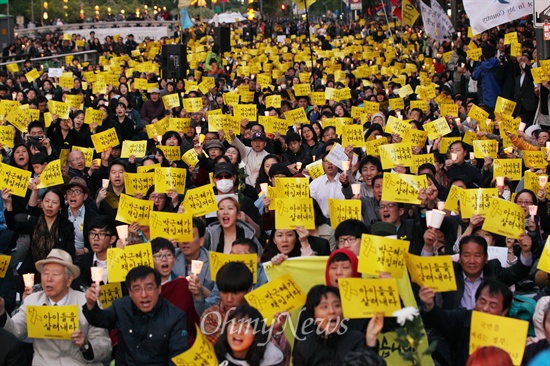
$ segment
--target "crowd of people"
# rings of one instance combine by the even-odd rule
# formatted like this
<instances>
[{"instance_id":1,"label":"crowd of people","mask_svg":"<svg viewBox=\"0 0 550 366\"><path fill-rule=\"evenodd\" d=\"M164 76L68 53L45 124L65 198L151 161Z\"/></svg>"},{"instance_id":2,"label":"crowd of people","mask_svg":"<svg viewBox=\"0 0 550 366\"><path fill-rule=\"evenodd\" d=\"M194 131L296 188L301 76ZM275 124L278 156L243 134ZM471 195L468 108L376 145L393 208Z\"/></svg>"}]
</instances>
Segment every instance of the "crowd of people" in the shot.
<instances>
[{"instance_id":1,"label":"crowd of people","mask_svg":"<svg viewBox=\"0 0 550 366\"><path fill-rule=\"evenodd\" d=\"M220 365L383 365L387 362L379 355L380 335L400 327L390 315L378 313L367 319L344 319L338 280L363 276L357 269L364 234L408 240L410 255L453 257L457 291L442 292L410 282L430 343L438 342L431 358L439 365L513 365L508 350L485 346L470 354L472 311L507 317L520 300L537 308L526 312L533 331L526 340L522 365L545 365L550 353L550 290L547 272L537 269L540 259L548 261L546 241L550 227L545 183L534 188L524 179L494 178L493 157L476 158L465 136L473 134L477 140L497 140L499 159L522 158L525 151L544 151L550 138L550 72L538 57L531 20L517 20L469 38L466 17L462 16L453 39L438 41L426 37L422 26L408 27L363 18L344 28L324 19L310 25L311 43L299 31L308 24L279 24L275 33L289 36L283 41L258 35L249 43L240 42L244 25L233 25L233 51L222 53L213 44L212 29L202 24L178 35L185 38L190 56L185 79L158 74L159 67L138 71L140 64L158 61L162 44L176 40L134 42L133 37L99 40L92 31L85 47L96 48L103 56L97 65L72 60L63 68L74 80L73 88L58 85L60 80L45 73L33 81L26 78L36 67L28 61L19 72L0 70L0 107L3 123L13 129L13 141L1 140L2 164L33 174L24 195L15 195L13 185L3 184L0 205L0 253L12 258L0 285L0 365L109 364L166 365L204 337L213 346ZM186 169L185 193L151 187L133 197L153 202L153 211L184 214L188 190L210 185L218 198L216 214L192 218L192 241L182 242L170 237L152 239L149 225L128 222L128 237L119 237L117 213L129 174L159 167ZM270 282L262 263L279 264L309 256L326 256L325 282L308 289L294 339L288 339L283 330L288 314L282 310L273 321L249 304L244 296ZM497 188L499 198L521 206L525 216L524 230L516 237L504 237L484 227L484 213L462 218L459 199L455 210L446 209L441 227L431 227L425 216L445 202L453 189ZM308 178L314 213L314 228L279 229L276 206L265 187L275 187L278 178ZM154 268L139 265L129 271L121 288L124 295L105 308L99 305L99 285L108 284L108 249L150 242ZM78 327L68 340L28 337L29 306L79 305ZM366 148L368 142L381 140L386 144L407 142L407 130L423 131L426 124L442 117L450 132L409 147L411 156L432 154L432 162L413 167L396 162L393 167L384 166L377 149ZM385 174L390 173L426 176L428 187L418 190L418 205L382 199ZM209 252L256 255L257 276L242 262L225 263L212 281ZM17 39L29 49L67 47L66 54L75 50L76 40L48 33L35 40ZM360 217L337 221L331 214L329 199L361 201ZM10 123L8 101L19 101L19 107L36 111L23 133ZM114 128L120 144L86 156L80 148L94 148L93 136ZM42 188L41 173L60 158L63 184ZM343 146L343 124L362 126L362 146ZM147 141L146 155L121 157L123 141ZM71 105L68 117L51 112L49 101L66 102L80 96L81 106ZM547 152L540 166L523 163L522 171L547 178ZM193 150L197 160L168 159L164 147L179 147L181 155ZM230 128L210 129L209 119L221 114L233 121ZM512 55L504 35L516 32L522 55ZM94 89L98 75L117 75L101 92ZM237 118L240 105L255 105L256 113L248 118ZM85 121L87 109L103 111L102 123ZM507 248L505 261L490 257L490 247ZM503 111L496 101L500 97L516 103L513 111ZM200 109L185 110L185 99L201 98ZM477 107L487 113L487 120L477 120L468 115ZM389 120L407 124L406 131L389 131ZM163 96L178 95L179 105L164 105ZM456 106L458 114L442 114L444 103ZM104 267L102 279L92 278L91 267ZM466 51L481 47L482 57L472 60ZM179 130L166 127L172 117L183 123ZM344 162L336 163L330 155L341 148ZM22 274L34 273L34 286L24 282ZM304 118L291 121L292 111L303 111ZM312 164L318 163L323 172L314 178ZM325 92L322 104L312 94ZM135 87L142 78L150 88ZM296 92L306 85L312 86L308 93ZM228 99L239 95L239 107ZM422 89L434 86L433 96ZM287 127L273 131L272 123ZM254 25L265 33L264 22ZM377 111L365 109L377 102ZM521 122L524 127L503 128ZM194 261L203 262L198 272ZM161 133L151 135L150 126ZM392 278L385 271L379 278Z\"/></svg>"}]
</instances>

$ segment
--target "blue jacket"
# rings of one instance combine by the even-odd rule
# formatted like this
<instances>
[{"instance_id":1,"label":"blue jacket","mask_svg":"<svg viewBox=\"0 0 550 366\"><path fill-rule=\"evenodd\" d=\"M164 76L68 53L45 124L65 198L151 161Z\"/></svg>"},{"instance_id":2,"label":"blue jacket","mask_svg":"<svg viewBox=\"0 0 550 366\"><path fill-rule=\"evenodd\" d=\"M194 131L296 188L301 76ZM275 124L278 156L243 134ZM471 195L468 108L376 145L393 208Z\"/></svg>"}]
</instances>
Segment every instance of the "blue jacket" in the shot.
<instances>
[{"instance_id":1,"label":"blue jacket","mask_svg":"<svg viewBox=\"0 0 550 366\"><path fill-rule=\"evenodd\" d=\"M188 350L188 336L186 328L186 314L178 308L170 303L165 298L160 297L156 306L152 311L145 313L141 312L133 303L129 295L114 301L111 307L103 310L96 305L93 310L89 311L86 304L83 305L83 313L90 324L98 327L110 329L116 328L118 332L118 349L116 353L116 365L148 366L175 365L170 359Z\"/></svg>"},{"instance_id":2,"label":"blue jacket","mask_svg":"<svg viewBox=\"0 0 550 366\"><path fill-rule=\"evenodd\" d=\"M497 74L500 64L499 58L491 58L480 63L474 70L471 77L475 80L481 80L482 90L482 98L484 106L495 107L497 98L502 92L502 84L500 80L498 80Z\"/></svg>"}]
</instances>

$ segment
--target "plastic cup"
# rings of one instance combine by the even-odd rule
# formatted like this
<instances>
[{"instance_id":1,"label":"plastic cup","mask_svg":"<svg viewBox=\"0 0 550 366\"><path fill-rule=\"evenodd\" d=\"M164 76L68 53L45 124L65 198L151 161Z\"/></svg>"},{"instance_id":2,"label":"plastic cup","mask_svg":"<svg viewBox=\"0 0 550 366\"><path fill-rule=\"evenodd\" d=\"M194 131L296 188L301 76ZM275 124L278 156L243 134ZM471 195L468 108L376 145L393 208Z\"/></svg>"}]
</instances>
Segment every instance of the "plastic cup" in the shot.
<instances>
[{"instance_id":1,"label":"plastic cup","mask_svg":"<svg viewBox=\"0 0 550 366\"><path fill-rule=\"evenodd\" d=\"M353 195L360 195L361 188L361 184L359 183L350 184L352 189Z\"/></svg>"},{"instance_id":2,"label":"plastic cup","mask_svg":"<svg viewBox=\"0 0 550 366\"><path fill-rule=\"evenodd\" d=\"M428 145L426 146L427 150L427 153L431 153L430 152L433 146L432 145Z\"/></svg>"},{"instance_id":3,"label":"plastic cup","mask_svg":"<svg viewBox=\"0 0 550 366\"><path fill-rule=\"evenodd\" d=\"M268 183L262 183L260 184L261 190L261 192L265 194L266 195L268 195L268 185L269 187Z\"/></svg>"},{"instance_id":4,"label":"plastic cup","mask_svg":"<svg viewBox=\"0 0 550 366\"><path fill-rule=\"evenodd\" d=\"M497 187L503 187L504 185L504 177L502 176L497 176L496 179L496 183Z\"/></svg>"},{"instance_id":5,"label":"plastic cup","mask_svg":"<svg viewBox=\"0 0 550 366\"><path fill-rule=\"evenodd\" d=\"M198 275L201 273L203 265L203 261L196 260L192 260L191 263L191 270L192 274Z\"/></svg>"},{"instance_id":6,"label":"plastic cup","mask_svg":"<svg viewBox=\"0 0 550 366\"><path fill-rule=\"evenodd\" d=\"M444 210L445 202L440 202L442 201L438 202L437 203L437 209L441 211L443 211Z\"/></svg>"},{"instance_id":7,"label":"plastic cup","mask_svg":"<svg viewBox=\"0 0 550 366\"><path fill-rule=\"evenodd\" d=\"M101 160L99 157L98 159L94 159L97 165L101 166Z\"/></svg>"},{"instance_id":8,"label":"plastic cup","mask_svg":"<svg viewBox=\"0 0 550 366\"><path fill-rule=\"evenodd\" d=\"M545 187L548 181L548 176L540 176L539 179L539 186L540 184L541 188L544 188Z\"/></svg>"},{"instance_id":9,"label":"plastic cup","mask_svg":"<svg viewBox=\"0 0 550 366\"><path fill-rule=\"evenodd\" d=\"M470 152L469 154L470 160L474 160L475 158L475 154L474 152Z\"/></svg>"},{"instance_id":10,"label":"plastic cup","mask_svg":"<svg viewBox=\"0 0 550 366\"><path fill-rule=\"evenodd\" d=\"M198 126L196 127L195 127L197 135L200 135L202 130L202 127Z\"/></svg>"},{"instance_id":11,"label":"plastic cup","mask_svg":"<svg viewBox=\"0 0 550 366\"><path fill-rule=\"evenodd\" d=\"M536 205L529 205L529 215L534 217L535 216L537 215L538 210L538 206Z\"/></svg>"},{"instance_id":12,"label":"plastic cup","mask_svg":"<svg viewBox=\"0 0 550 366\"><path fill-rule=\"evenodd\" d=\"M458 156L458 154L456 153L451 153L451 159L452 161L456 161Z\"/></svg>"},{"instance_id":13,"label":"plastic cup","mask_svg":"<svg viewBox=\"0 0 550 366\"><path fill-rule=\"evenodd\" d=\"M426 211L426 222L427 226L430 226L431 219L432 213L431 209L430 211Z\"/></svg>"},{"instance_id":14,"label":"plastic cup","mask_svg":"<svg viewBox=\"0 0 550 366\"><path fill-rule=\"evenodd\" d=\"M297 170L301 170L302 166L302 162L296 162L296 168Z\"/></svg>"},{"instance_id":15,"label":"plastic cup","mask_svg":"<svg viewBox=\"0 0 550 366\"><path fill-rule=\"evenodd\" d=\"M437 210L432 210L430 220L428 226L432 228L438 229L440 228L444 218L447 214L443 211Z\"/></svg>"},{"instance_id":16,"label":"plastic cup","mask_svg":"<svg viewBox=\"0 0 550 366\"><path fill-rule=\"evenodd\" d=\"M104 268L102 267L91 267L91 275L92 281L98 284L103 280L103 274Z\"/></svg>"},{"instance_id":17,"label":"plastic cup","mask_svg":"<svg viewBox=\"0 0 550 366\"><path fill-rule=\"evenodd\" d=\"M344 171L348 171L350 168L350 162L348 161L342 161L342 167Z\"/></svg>"},{"instance_id":18,"label":"plastic cup","mask_svg":"<svg viewBox=\"0 0 550 366\"><path fill-rule=\"evenodd\" d=\"M23 274L23 276L25 288L30 288L34 286L34 277L35 277L34 273L26 273L28 274Z\"/></svg>"},{"instance_id":19,"label":"plastic cup","mask_svg":"<svg viewBox=\"0 0 550 366\"><path fill-rule=\"evenodd\" d=\"M118 225L120 226L116 226L116 228L118 235L121 240L126 240L128 237L128 231L129 225Z\"/></svg>"},{"instance_id":20,"label":"plastic cup","mask_svg":"<svg viewBox=\"0 0 550 366\"><path fill-rule=\"evenodd\" d=\"M522 131L522 133L525 129L526 125L527 124L522 122L519 124L518 131Z\"/></svg>"},{"instance_id":21,"label":"plastic cup","mask_svg":"<svg viewBox=\"0 0 550 366\"><path fill-rule=\"evenodd\" d=\"M109 183L109 179L102 179L102 188L108 188Z\"/></svg>"}]
</instances>

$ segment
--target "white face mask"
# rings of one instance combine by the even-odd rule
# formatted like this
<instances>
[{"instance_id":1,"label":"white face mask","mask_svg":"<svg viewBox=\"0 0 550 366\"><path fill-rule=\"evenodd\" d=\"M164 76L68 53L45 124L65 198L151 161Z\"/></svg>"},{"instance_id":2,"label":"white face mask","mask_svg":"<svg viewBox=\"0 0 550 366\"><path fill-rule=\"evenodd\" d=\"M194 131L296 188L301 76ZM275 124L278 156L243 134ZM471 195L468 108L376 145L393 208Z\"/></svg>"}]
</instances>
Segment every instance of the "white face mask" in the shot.
<instances>
[{"instance_id":1,"label":"white face mask","mask_svg":"<svg viewBox=\"0 0 550 366\"><path fill-rule=\"evenodd\" d=\"M394 95L399 95L399 90L398 89L394 89L393 92Z\"/></svg>"},{"instance_id":2,"label":"white face mask","mask_svg":"<svg viewBox=\"0 0 550 366\"><path fill-rule=\"evenodd\" d=\"M223 193L227 193L233 188L234 184L233 180L229 179L223 179L216 182L216 186L218 190L219 191Z\"/></svg>"}]
</instances>

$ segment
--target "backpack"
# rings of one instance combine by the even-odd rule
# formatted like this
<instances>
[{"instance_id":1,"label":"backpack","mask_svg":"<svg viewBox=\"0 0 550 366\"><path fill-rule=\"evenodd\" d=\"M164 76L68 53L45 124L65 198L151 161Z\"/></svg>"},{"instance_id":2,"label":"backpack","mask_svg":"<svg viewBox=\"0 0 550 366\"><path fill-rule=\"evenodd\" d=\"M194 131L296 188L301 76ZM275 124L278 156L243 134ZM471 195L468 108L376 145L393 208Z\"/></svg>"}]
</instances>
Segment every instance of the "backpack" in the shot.
<instances>
[{"instance_id":1,"label":"backpack","mask_svg":"<svg viewBox=\"0 0 550 366\"><path fill-rule=\"evenodd\" d=\"M529 322L528 332L528 336L534 337L535 335L533 316L535 312L536 302L534 299L524 296L518 295L514 295L512 303L509 312L509 316L517 319L524 320Z\"/></svg>"}]
</instances>

